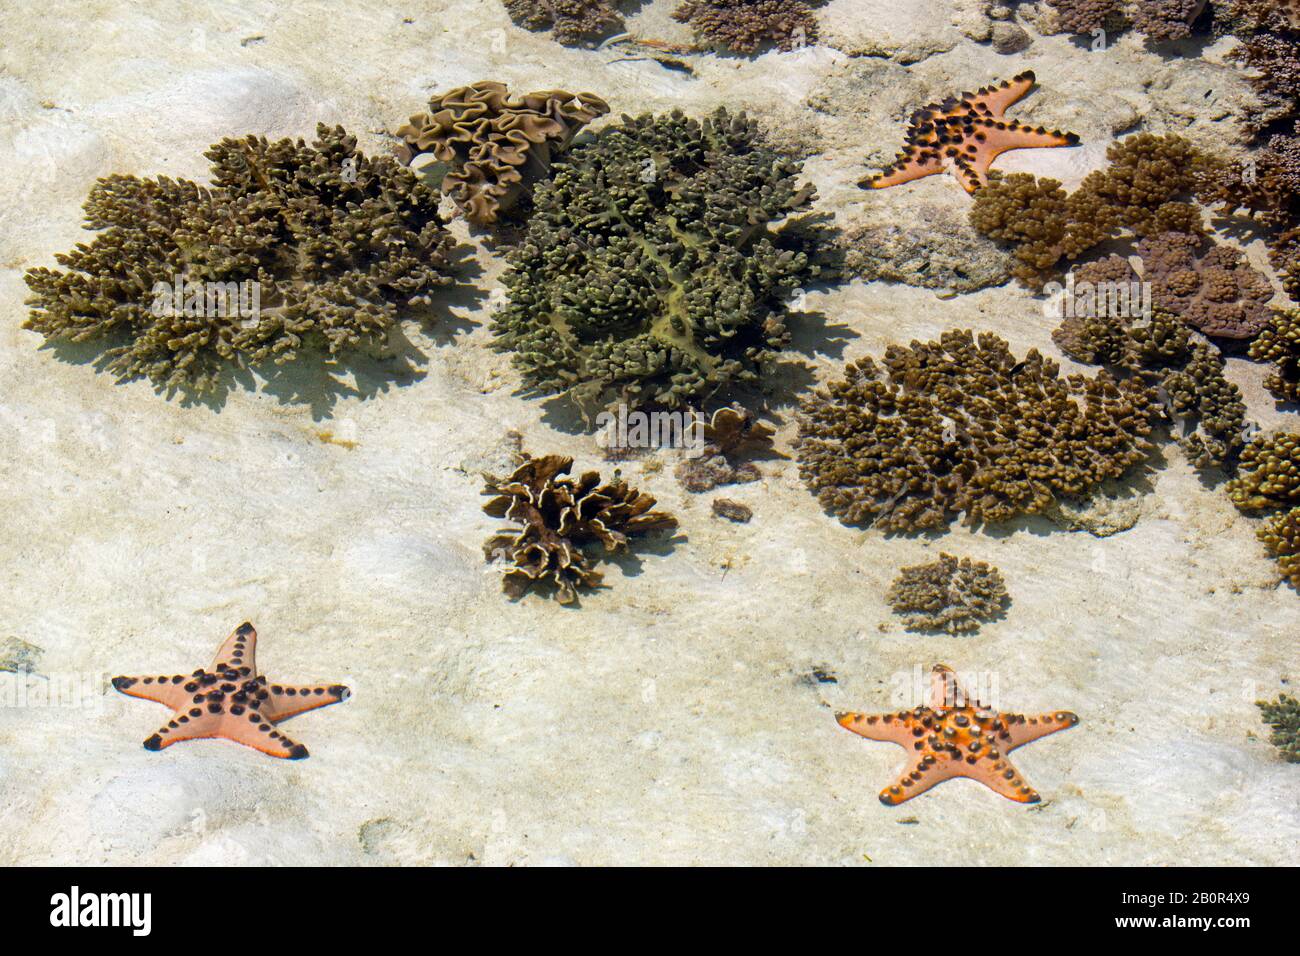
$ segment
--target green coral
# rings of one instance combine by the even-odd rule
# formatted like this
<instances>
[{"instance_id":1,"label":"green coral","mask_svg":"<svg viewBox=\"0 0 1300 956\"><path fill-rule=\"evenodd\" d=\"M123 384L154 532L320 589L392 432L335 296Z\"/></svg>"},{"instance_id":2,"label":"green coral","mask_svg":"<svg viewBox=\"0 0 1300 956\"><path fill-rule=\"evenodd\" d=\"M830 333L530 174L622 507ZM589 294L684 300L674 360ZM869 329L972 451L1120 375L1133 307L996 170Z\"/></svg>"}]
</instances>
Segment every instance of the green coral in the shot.
<instances>
[{"instance_id":1,"label":"green coral","mask_svg":"<svg viewBox=\"0 0 1300 956\"><path fill-rule=\"evenodd\" d=\"M1058 364L1032 350L1018 361L1004 341L994 335L952 329L935 342L888 347L883 372L870 357L848 366L845 378L817 391L803 402L798 449L801 476L826 508L850 524L872 523L892 532L946 527L960 514L968 524L1005 521L1017 515L1042 512L1059 496L1083 496L1106 478L1117 478L1147 458L1152 446L1146 439L1159 408L1154 392L1135 379L1117 382L1108 374L1060 377Z\"/></svg>"},{"instance_id":2,"label":"green coral","mask_svg":"<svg viewBox=\"0 0 1300 956\"><path fill-rule=\"evenodd\" d=\"M568 393L580 401L603 399L674 407L700 399L731 383L751 382L788 342L786 296L826 273L816 256L824 228L808 210L816 191L797 180L801 165L768 145L756 124L721 109L702 122L683 115L624 117L621 124L604 128L556 162L554 178L535 193L536 211L521 242L511 254L505 281L511 297L493 320L498 347L510 350L528 385L546 394Z\"/></svg>"},{"instance_id":3,"label":"green coral","mask_svg":"<svg viewBox=\"0 0 1300 956\"><path fill-rule=\"evenodd\" d=\"M381 350L403 310L428 305L432 291L451 282L448 255L453 242L436 213L437 196L392 158L364 156L343 128L319 126L314 144L286 139L271 143L262 136L223 140L205 154L212 162L212 186L162 177L152 180L117 174L98 180L85 204L86 228L100 231L93 240L55 258L68 271L34 268L26 274L32 312L24 325L51 340L103 343L107 368L123 380L145 375L159 388L213 389L224 365L244 365L270 359L280 365L319 345L333 356L361 347ZM228 310L159 308L158 284L173 284L178 275L184 283L257 284L261 304L255 314L231 314Z\"/></svg>"},{"instance_id":4,"label":"green coral","mask_svg":"<svg viewBox=\"0 0 1300 956\"><path fill-rule=\"evenodd\" d=\"M941 631L952 635L975 633L983 623L1000 617L1010 600L1003 577L996 568L986 563L941 553L938 560L932 563L902 568L889 590L887 599L895 613L904 617L908 631Z\"/></svg>"},{"instance_id":5,"label":"green coral","mask_svg":"<svg viewBox=\"0 0 1300 956\"><path fill-rule=\"evenodd\" d=\"M1300 763L1300 700L1282 693L1275 701L1257 701L1263 721L1271 727L1270 743L1278 749L1283 760L1292 763Z\"/></svg>"}]
</instances>

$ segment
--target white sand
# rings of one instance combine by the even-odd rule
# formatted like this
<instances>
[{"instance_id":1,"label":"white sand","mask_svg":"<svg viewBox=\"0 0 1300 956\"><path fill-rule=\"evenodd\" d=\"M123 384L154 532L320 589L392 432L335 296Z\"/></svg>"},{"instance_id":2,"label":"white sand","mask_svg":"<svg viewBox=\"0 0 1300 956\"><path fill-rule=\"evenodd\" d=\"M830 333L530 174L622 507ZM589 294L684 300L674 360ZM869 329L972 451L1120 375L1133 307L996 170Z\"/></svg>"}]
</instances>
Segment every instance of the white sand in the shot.
<instances>
[{"instance_id":1,"label":"white sand","mask_svg":"<svg viewBox=\"0 0 1300 956\"><path fill-rule=\"evenodd\" d=\"M496 0L319 3L50 1L0 4L6 35L0 59L0 432L2 456L0 632L40 647L39 674L92 680L87 706L0 708L0 863L914 863L1157 864L1294 862L1300 842L1299 768L1277 760L1253 702L1294 682L1299 601L1221 491L1205 486L1176 450L1135 498L1136 525L1104 539L1033 518L994 533L893 539L847 528L822 512L789 461L766 463L764 482L721 490L755 510L750 525L723 523L664 470L630 475L682 519L677 544L607 568L610 586L571 611L538 597L506 602L479 549L496 522L480 512L478 469L504 455L503 433L519 429L527 449L599 464L593 438L552 429L544 405L511 394L519 381L486 329L502 265L480 245L479 294L456 299L454 331L411 336L426 357L426 374L399 385L370 374L335 402L288 403L286 389L232 391L223 407L187 406L58 358L22 329L25 270L84 240L79 207L95 178L114 171L204 177L204 148L228 134L309 135L317 120L347 125L372 150L434 91L490 77L523 89L593 90L622 112L741 104L818 152L805 169L846 226L869 217L878 198L854 187L868 165L893 156L910 108L1033 67L1042 85L1015 115L1080 132L1085 149L1017 152L1000 165L1074 179L1103 162L1105 143L1118 130L1177 131L1221 147L1237 138L1229 112L1246 88L1213 47L1203 59L1161 59L1128 37L1104 54L1039 35L1026 53L1004 58L954 29L952 4L836 1L822 13L836 45L748 60L700 57L695 78L610 51L569 50L512 26ZM835 709L888 710L897 678L937 662L996 678L1002 706L1026 712L1074 709L1083 723L1017 752L1016 763L1045 801L1026 809L966 780L949 783L895 810L876 801L906 755L839 729ZM192 670L245 618L261 632L260 663L274 680L348 682L355 698L285 726L313 755L286 763L225 742L193 742L153 754L140 747L167 712L107 690L108 675ZM831 377L842 362L951 327L982 328L1056 356L1039 304L1013 285L945 300L924 289L855 282L809 296L839 344L814 331L797 336L818 379ZM907 634L882 600L894 572L942 549L996 562L1015 599L1007 618L966 639ZM817 90L883 62L839 51L912 59L823 112L806 105ZM1285 423L1260 385L1263 369L1233 360L1231 374L1266 427ZM655 0L629 24L647 36L684 39L667 0ZM898 192L891 202L969 203L953 181L933 179ZM288 381L320 399L319 386L305 370ZM788 452L795 425L786 408L778 445ZM814 666L834 672L839 683L810 681Z\"/></svg>"}]
</instances>

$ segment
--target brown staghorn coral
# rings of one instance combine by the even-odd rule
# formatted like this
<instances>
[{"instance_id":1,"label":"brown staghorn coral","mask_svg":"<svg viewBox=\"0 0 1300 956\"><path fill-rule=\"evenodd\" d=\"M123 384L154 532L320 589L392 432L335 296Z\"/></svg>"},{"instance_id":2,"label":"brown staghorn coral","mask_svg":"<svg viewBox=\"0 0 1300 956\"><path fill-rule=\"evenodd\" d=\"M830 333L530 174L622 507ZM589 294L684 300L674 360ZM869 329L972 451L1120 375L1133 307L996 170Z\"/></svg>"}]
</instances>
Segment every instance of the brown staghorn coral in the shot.
<instances>
[{"instance_id":1,"label":"brown staghorn coral","mask_svg":"<svg viewBox=\"0 0 1300 956\"><path fill-rule=\"evenodd\" d=\"M770 451L774 429L756 419L753 413L739 405L717 409L708 419L697 418L696 425L703 443L700 456L681 461L674 472L678 480L685 490L695 493L707 491L724 484L748 483L760 480L762 476L758 468L750 462L735 460L745 452Z\"/></svg>"},{"instance_id":2,"label":"brown staghorn coral","mask_svg":"<svg viewBox=\"0 0 1300 956\"><path fill-rule=\"evenodd\" d=\"M1157 308L1150 317L1110 308L1067 314L1051 336L1066 355L1083 363L1100 365L1121 379L1134 378L1154 388L1169 421L1174 425L1179 445L1198 469L1219 466L1231 462L1242 447L1246 408L1239 389L1225 376L1225 363L1218 349L1192 332L1177 316ZM1118 256L1082 266L1077 272L1080 281L1113 281L1116 277L1129 275L1128 263Z\"/></svg>"},{"instance_id":3,"label":"brown staghorn coral","mask_svg":"<svg viewBox=\"0 0 1300 956\"><path fill-rule=\"evenodd\" d=\"M677 526L676 518L666 512L652 511L656 498L627 486L619 477L605 483L595 470L573 479L568 473L574 461L568 457L554 455L527 459L505 479L486 475L483 494L494 496L483 508L487 514L514 522L519 527L499 532L490 537L483 548L489 560L502 560L506 565L502 588L512 598L519 598L536 584L554 585L556 600L566 605L577 601L577 588L597 588L603 578L583 548L597 543L605 554L627 550L629 536Z\"/></svg>"},{"instance_id":4,"label":"brown staghorn coral","mask_svg":"<svg viewBox=\"0 0 1300 956\"><path fill-rule=\"evenodd\" d=\"M976 633L982 623L997 619L1011 602L1002 575L996 568L984 562L974 562L968 557L960 559L942 552L938 560L932 563L903 568L888 590L887 599L895 613L904 617L908 631L941 631L952 635Z\"/></svg>"},{"instance_id":5,"label":"brown staghorn coral","mask_svg":"<svg viewBox=\"0 0 1300 956\"><path fill-rule=\"evenodd\" d=\"M593 94L550 90L511 96L503 82L483 81L433 97L427 112L415 115L396 132L412 156L428 153L447 168L440 185L470 221L483 226L495 223L500 212L510 209L535 181L548 176L552 160L565 150L582 127L610 110L606 102Z\"/></svg>"},{"instance_id":6,"label":"brown staghorn coral","mask_svg":"<svg viewBox=\"0 0 1300 956\"><path fill-rule=\"evenodd\" d=\"M1300 505L1300 435L1288 432L1276 432L1256 436L1242 451L1238 476L1228 483L1226 490L1233 503L1242 511L1259 511Z\"/></svg>"},{"instance_id":7,"label":"brown staghorn coral","mask_svg":"<svg viewBox=\"0 0 1300 956\"><path fill-rule=\"evenodd\" d=\"M806 0L685 0L671 14L676 21L690 24L698 38L737 53L751 54L771 45L786 51L815 43L818 36L818 23Z\"/></svg>"},{"instance_id":8,"label":"brown staghorn coral","mask_svg":"<svg viewBox=\"0 0 1300 956\"><path fill-rule=\"evenodd\" d=\"M1075 192L1067 194L1054 179L1038 179L1028 174L1013 174L993 181L977 193L971 211L971 224L984 235L1013 244L1013 274L1028 287L1038 290L1057 273L1062 259L1074 261L1102 243L1128 232L1139 237L1170 231L1202 234L1200 210L1180 198L1192 194L1198 175L1211 161L1184 139L1175 135L1159 136L1143 133L1112 144L1108 151L1109 167L1089 174Z\"/></svg>"},{"instance_id":9,"label":"brown staghorn coral","mask_svg":"<svg viewBox=\"0 0 1300 956\"><path fill-rule=\"evenodd\" d=\"M1271 727L1270 743L1277 748L1284 761L1292 763L1300 763L1300 700L1281 693L1275 701L1257 701L1263 721Z\"/></svg>"},{"instance_id":10,"label":"brown staghorn coral","mask_svg":"<svg viewBox=\"0 0 1300 956\"><path fill-rule=\"evenodd\" d=\"M1042 511L1060 495L1082 496L1103 480L1118 477L1146 458L1152 447L1147 439L1158 405L1154 393L1138 381L1117 382L1109 375L1060 377L1058 364L1032 350L1019 362L1001 338L952 329L935 342L889 347L883 361L885 375L870 357L846 367L846 379L817 390L803 402L797 446L801 476L826 508L850 524L873 523L891 532L945 527L960 514L968 524L995 522Z\"/></svg>"},{"instance_id":11,"label":"brown staghorn coral","mask_svg":"<svg viewBox=\"0 0 1300 956\"><path fill-rule=\"evenodd\" d=\"M453 243L436 211L436 196L391 157L365 157L345 130L320 125L313 145L287 139L269 143L263 136L222 140L205 154L212 162L213 186L162 177L150 181L117 174L98 180L85 204L86 229L101 230L91 243L55 257L68 271L35 268L26 273L32 311L24 326L52 340L104 341L107 367L122 379L146 376L159 388L213 389L224 365L291 361L309 347L324 346L332 357L359 347L384 348L403 308L428 306L433 289L451 283L448 255ZM159 293L180 278L182 287L203 289L177 310ZM224 291L239 286L240 310L232 310ZM246 287L257 290L257 309L244 309Z\"/></svg>"},{"instance_id":12,"label":"brown staghorn coral","mask_svg":"<svg viewBox=\"0 0 1300 956\"><path fill-rule=\"evenodd\" d=\"M569 46L580 45L600 38L623 26L623 20L617 9L617 0L518 0L502 0L506 10L515 23L531 31L551 30L556 41Z\"/></svg>"},{"instance_id":13,"label":"brown staghorn coral","mask_svg":"<svg viewBox=\"0 0 1300 956\"><path fill-rule=\"evenodd\" d=\"M1256 533L1258 539L1263 543L1270 554L1278 561L1279 569L1294 587L1300 590L1300 506L1271 516Z\"/></svg>"},{"instance_id":14,"label":"brown staghorn coral","mask_svg":"<svg viewBox=\"0 0 1300 956\"><path fill-rule=\"evenodd\" d=\"M1280 401L1300 403L1300 307L1286 310L1277 310L1268 325L1251 344L1248 354L1251 359L1272 364L1273 368L1264 383L1266 389Z\"/></svg>"}]
</instances>

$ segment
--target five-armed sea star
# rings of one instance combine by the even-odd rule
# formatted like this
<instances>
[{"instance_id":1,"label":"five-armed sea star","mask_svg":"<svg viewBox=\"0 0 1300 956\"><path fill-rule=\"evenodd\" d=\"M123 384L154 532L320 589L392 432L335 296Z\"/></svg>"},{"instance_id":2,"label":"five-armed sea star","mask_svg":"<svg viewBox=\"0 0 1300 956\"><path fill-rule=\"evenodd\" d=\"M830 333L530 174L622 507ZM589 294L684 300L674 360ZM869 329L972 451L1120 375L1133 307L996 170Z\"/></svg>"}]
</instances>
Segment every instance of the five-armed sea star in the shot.
<instances>
[{"instance_id":1,"label":"five-armed sea star","mask_svg":"<svg viewBox=\"0 0 1300 956\"><path fill-rule=\"evenodd\" d=\"M912 115L906 137L906 145L890 167L863 180L860 185L875 189L885 188L950 170L969 194L987 184L989 167L995 158L1006 151L1023 148L1071 146L1080 143L1077 134L1031 127L1003 117L1007 108L1025 96L1035 84L1035 73L1026 71L1007 81L924 107Z\"/></svg>"},{"instance_id":2,"label":"five-armed sea star","mask_svg":"<svg viewBox=\"0 0 1300 956\"><path fill-rule=\"evenodd\" d=\"M952 777L971 777L1009 799L1023 803L1037 803L1041 798L1020 776L1006 756L1009 751L1048 734L1075 726L1080 720L1075 714L1063 711L1027 718L1018 714L995 712L968 698L957 683L954 671L943 665L934 666L931 676L930 705L894 714L874 715L841 712L836 718L843 727L869 739L896 743L912 752L913 760L898 780L880 792L879 798L885 805L897 805Z\"/></svg>"},{"instance_id":3,"label":"five-armed sea star","mask_svg":"<svg viewBox=\"0 0 1300 956\"><path fill-rule=\"evenodd\" d=\"M190 676L179 675L152 677L113 677L112 685L124 694L165 704L175 711L170 721L143 743L146 749L157 751L180 741L203 738L224 738L246 745L272 756L293 759L308 757L307 749L274 729L272 725L302 712L342 701L351 696L348 688L342 685L299 686L271 685L257 671L255 660L256 631L247 621L232 632L219 649L209 670L197 669Z\"/></svg>"}]
</instances>

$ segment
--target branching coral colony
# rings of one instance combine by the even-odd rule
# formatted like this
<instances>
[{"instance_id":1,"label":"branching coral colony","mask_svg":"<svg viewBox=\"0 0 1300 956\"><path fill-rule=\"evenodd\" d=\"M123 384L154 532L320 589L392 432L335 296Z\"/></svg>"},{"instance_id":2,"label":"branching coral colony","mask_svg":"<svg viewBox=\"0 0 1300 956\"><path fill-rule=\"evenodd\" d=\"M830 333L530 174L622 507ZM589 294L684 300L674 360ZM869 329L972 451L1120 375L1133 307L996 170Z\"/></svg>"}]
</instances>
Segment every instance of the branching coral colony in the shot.
<instances>
[{"instance_id":1,"label":"branching coral colony","mask_svg":"<svg viewBox=\"0 0 1300 956\"><path fill-rule=\"evenodd\" d=\"M809 2L802 0L686 0L673 11L673 19L683 23L690 23L698 39L737 53L751 54L770 46L787 51L815 43L818 36L818 24Z\"/></svg>"},{"instance_id":2,"label":"branching coral colony","mask_svg":"<svg viewBox=\"0 0 1300 956\"><path fill-rule=\"evenodd\" d=\"M890 587L887 598L894 612L905 618L908 631L940 631L955 635L977 632L981 624L999 617L1010 603L1003 576L996 568L986 563L942 553L936 562L903 568Z\"/></svg>"},{"instance_id":3,"label":"branching coral colony","mask_svg":"<svg viewBox=\"0 0 1300 956\"><path fill-rule=\"evenodd\" d=\"M512 351L527 384L543 394L568 393L580 402L603 400L676 407L708 396L725 385L757 381L760 372L788 342L786 296L825 273L817 258L818 239L825 230L818 217L807 212L816 191L798 180L800 165L767 144L755 123L721 109L702 122L682 115L627 117L572 148L556 166L553 180L539 186L525 236L508 258L509 303L493 318L498 347Z\"/></svg>"},{"instance_id":4,"label":"branching coral colony","mask_svg":"<svg viewBox=\"0 0 1300 956\"><path fill-rule=\"evenodd\" d=\"M1300 700L1282 693L1275 701L1258 701L1256 705L1260 708L1262 718L1271 728L1270 742L1277 748L1282 759L1291 763L1300 763Z\"/></svg>"},{"instance_id":5,"label":"branching coral colony","mask_svg":"<svg viewBox=\"0 0 1300 956\"><path fill-rule=\"evenodd\" d=\"M630 536L677 526L674 516L652 509L657 499L630 487L618 477L605 483L597 472L586 472L578 479L568 475L573 459L554 455L525 460L511 475L501 478L486 475L484 494L493 497L483 508L490 515L512 521L517 527L494 534L483 546L488 559L504 562L503 589L512 598L519 598L535 585L553 585L555 598L564 605L576 602L579 588L597 588L603 578L584 549L598 545L605 554L627 550Z\"/></svg>"},{"instance_id":6,"label":"branching coral colony","mask_svg":"<svg viewBox=\"0 0 1300 956\"><path fill-rule=\"evenodd\" d=\"M223 140L205 154L212 161L213 186L179 180L115 175L98 180L85 205L87 229L102 230L91 243L55 257L68 271L35 268L26 273L32 311L25 325L50 340L103 341L108 368L124 379L146 375L158 388L212 389L224 364L244 365L270 359L282 365L318 345L334 356L359 347L382 351L403 310L427 307L435 290L451 282L448 254L454 242L436 213L436 196L391 157L365 157L345 130L320 125L313 145L287 139L272 143L261 137ZM255 282L260 301L256 311L240 313L208 298L214 288L231 288ZM205 288L176 308L160 289Z\"/></svg>"},{"instance_id":7,"label":"branching coral colony","mask_svg":"<svg viewBox=\"0 0 1300 956\"><path fill-rule=\"evenodd\" d=\"M1257 436L1242 452L1239 473L1227 486L1228 495L1238 508L1249 513L1273 512L1272 516L1257 530L1257 536L1278 561L1282 572L1296 588L1300 589L1300 435L1285 432Z\"/></svg>"},{"instance_id":8,"label":"branching coral colony","mask_svg":"<svg viewBox=\"0 0 1300 956\"><path fill-rule=\"evenodd\" d=\"M1047 0L1047 5L1055 9L1061 28L1071 33L1088 34L1098 30L1118 30L1130 25L1154 43L1183 39L1191 35L1193 24L1207 7L1207 0Z\"/></svg>"},{"instance_id":9,"label":"branching coral colony","mask_svg":"<svg viewBox=\"0 0 1300 956\"><path fill-rule=\"evenodd\" d=\"M947 527L959 515L969 524L1004 521L1015 516L1040 512L1061 495L1082 496L1104 479L1119 477L1146 458L1151 448L1147 438L1160 405L1154 391L1135 378L1116 382L1110 375L1060 377L1058 364L1032 350L1020 361L996 335L949 330L936 342L889 346L884 358L884 373L869 357L847 367L847 378L818 391L804 401L797 444L801 475L823 505L849 524L874 524L890 532Z\"/></svg>"},{"instance_id":10,"label":"branching coral colony","mask_svg":"<svg viewBox=\"0 0 1300 956\"><path fill-rule=\"evenodd\" d=\"M510 210L529 190L533 182L548 175L553 159L565 150L576 133L594 119L608 112L608 104L593 94L551 90L511 96L504 83L486 81L455 89L431 99L428 112L412 116L409 122L396 131L413 159L429 152L445 168L441 181L442 192L450 195L466 218L477 225L493 225L501 213Z\"/></svg>"},{"instance_id":11,"label":"branching coral colony","mask_svg":"<svg viewBox=\"0 0 1300 956\"><path fill-rule=\"evenodd\" d=\"M618 0L502 0L511 18L516 24L533 31L550 29L555 40L563 44L573 46L590 43L623 27L623 20L617 9Z\"/></svg>"}]
</instances>

